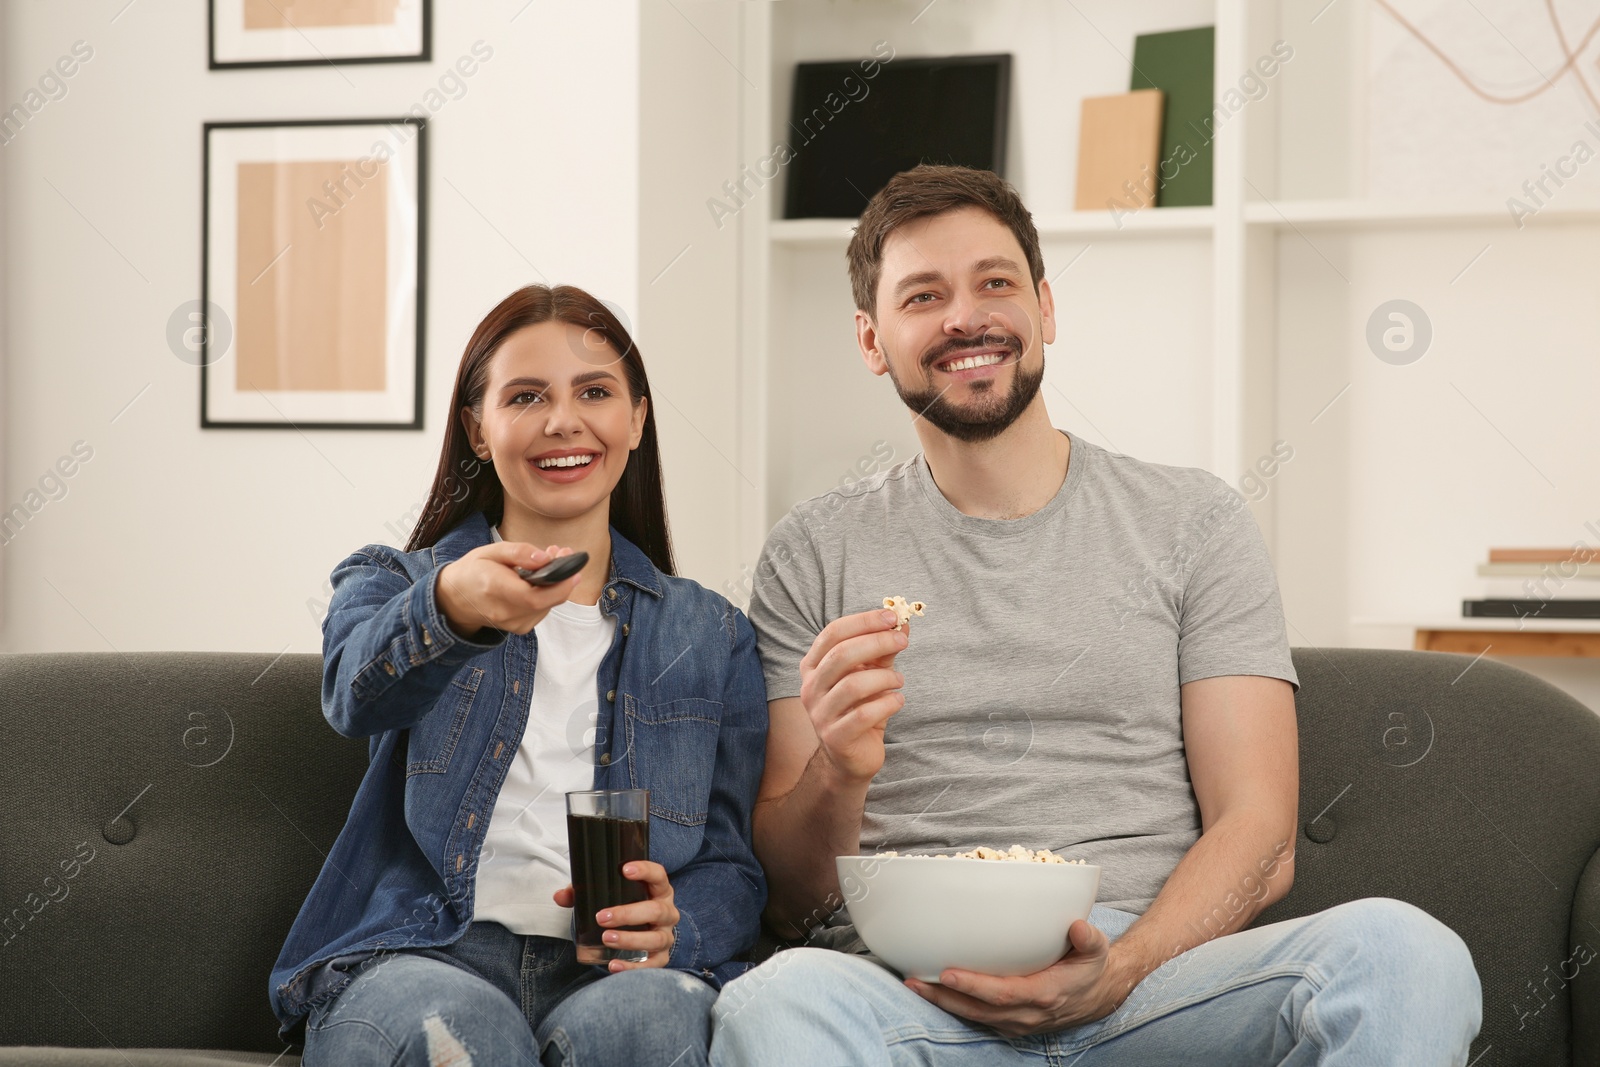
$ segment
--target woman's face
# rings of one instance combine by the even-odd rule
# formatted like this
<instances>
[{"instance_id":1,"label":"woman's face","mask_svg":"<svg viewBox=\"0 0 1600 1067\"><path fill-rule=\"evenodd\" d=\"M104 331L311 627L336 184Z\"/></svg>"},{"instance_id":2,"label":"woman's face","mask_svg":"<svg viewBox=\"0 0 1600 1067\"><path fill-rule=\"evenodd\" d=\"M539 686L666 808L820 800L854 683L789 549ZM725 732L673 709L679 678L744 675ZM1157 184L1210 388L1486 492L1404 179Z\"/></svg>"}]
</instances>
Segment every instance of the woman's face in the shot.
<instances>
[{"instance_id":1,"label":"woman's face","mask_svg":"<svg viewBox=\"0 0 1600 1067\"><path fill-rule=\"evenodd\" d=\"M631 400L623 360L598 331L551 320L510 334L491 358L480 417L465 408L461 414L475 453L491 461L503 488L508 512L515 508L551 519L571 519L607 504L643 431L647 400Z\"/></svg>"}]
</instances>

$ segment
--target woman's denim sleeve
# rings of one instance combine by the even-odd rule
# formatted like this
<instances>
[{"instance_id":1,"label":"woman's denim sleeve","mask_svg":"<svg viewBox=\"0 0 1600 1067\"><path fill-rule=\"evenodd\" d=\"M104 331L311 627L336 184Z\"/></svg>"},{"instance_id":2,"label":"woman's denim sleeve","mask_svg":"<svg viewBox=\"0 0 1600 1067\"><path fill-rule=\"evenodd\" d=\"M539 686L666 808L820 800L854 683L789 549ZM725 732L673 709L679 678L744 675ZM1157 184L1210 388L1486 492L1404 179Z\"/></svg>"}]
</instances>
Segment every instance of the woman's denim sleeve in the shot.
<instances>
[{"instance_id":1,"label":"woman's denim sleeve","mask_svg":"<svg viewBox=\"0 0 1600 1067\"><path fill-rule=\"evenodd\" d=\"M435 601L435 586L443 563L414 578L401 560L382 546L369 546L345 559L332 573L333 597L324 623L322 705L325 716L336 732L353 739L412 726L430 711L463 662L504 642L504 632L490 630L496 639L488 643L466 640L452 630Z\"/></svg>"},{"instance_id":2,"label":"woman's denim sleeve","mask_svg":"<svg viewBox=\"0 0 1600 1067\"><path fill-rule=\"evenodd\" d=\"M723 694L723 711L702 846L694 859L673 873L674 900L681 914L668 966L703 970L729 961L755 944L767 895L765 876L752 851L751 816L764 766L768 713L764 681L756 649L754 632L744 614L728 603L724 611L733 648Z\"/></svg>"}]
</instances>

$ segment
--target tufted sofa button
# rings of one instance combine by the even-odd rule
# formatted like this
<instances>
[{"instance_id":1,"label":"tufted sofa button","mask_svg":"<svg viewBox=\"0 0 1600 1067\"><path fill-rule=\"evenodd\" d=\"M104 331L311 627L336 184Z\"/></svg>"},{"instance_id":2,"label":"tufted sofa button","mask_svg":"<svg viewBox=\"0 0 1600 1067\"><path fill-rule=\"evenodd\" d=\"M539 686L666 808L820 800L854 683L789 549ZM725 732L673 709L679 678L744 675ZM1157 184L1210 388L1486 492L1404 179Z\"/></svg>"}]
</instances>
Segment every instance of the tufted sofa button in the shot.
<instances>
[{"instance_id":1,"label":"tufted sofa button","mask_svg":"<svg viewBox=\"0 0 1600 1067\"><path fill-rule=\"evenodd\" d=\"M130 842L134 838L136 831L134 824L126 815L122 815L107 823L102 832L104 838L110 843L116 845L124 845Z\"/></svg>"},{"instance_id":2,"label":"tufted sofa button","mask_svg":"<svg viewBox=\"0 0 1600 1067\"><path fill-rule=\"evenodd\" d=\"M1312 841L1319 844L1325 844L1331 841L1336 835L1336 827L1333 821L1325 815L1305 826L1304 831L1307 838Z\"/></svg>"}]
</instances>

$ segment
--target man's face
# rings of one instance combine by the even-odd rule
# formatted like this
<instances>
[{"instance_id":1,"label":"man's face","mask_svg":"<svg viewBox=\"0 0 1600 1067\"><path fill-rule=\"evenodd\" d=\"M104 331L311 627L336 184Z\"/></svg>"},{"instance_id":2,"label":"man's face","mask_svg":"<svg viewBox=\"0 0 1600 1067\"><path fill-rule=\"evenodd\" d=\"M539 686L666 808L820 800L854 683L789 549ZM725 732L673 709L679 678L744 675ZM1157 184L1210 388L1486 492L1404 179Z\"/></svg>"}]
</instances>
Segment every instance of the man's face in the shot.
<instances>
[{"instance_id":1,"label":"man's face","mask_svg":"<svg viewBox=\"0 0 1600 1067\"><path fill-rule=\"evenodd\" d=\"M993 439L1011 425L1037 396L1044 372L1043 345L1054 340L1053 302L1046 281L1035 294L1022 249L1011 231L986 211L966 207L899 227L885 241L874 316L856 313L859 342L867 365L875 374L888 374L904 404L939 430L962 441Z\"/></svg>"}]
</instances>

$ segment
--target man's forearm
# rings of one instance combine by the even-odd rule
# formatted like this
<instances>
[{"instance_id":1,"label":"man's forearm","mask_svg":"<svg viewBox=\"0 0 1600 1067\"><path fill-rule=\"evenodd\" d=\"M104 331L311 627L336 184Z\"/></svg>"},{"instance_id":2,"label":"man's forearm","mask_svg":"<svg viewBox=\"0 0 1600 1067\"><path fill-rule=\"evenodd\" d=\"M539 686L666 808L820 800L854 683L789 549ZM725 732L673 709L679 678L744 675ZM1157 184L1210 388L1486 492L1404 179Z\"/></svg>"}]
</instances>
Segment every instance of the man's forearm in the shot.
<instances>
[{"instance_id":1,"label":"man's forearm","mask_svg":"<svg viewBox=\"0 0 1600 1067\"><path fill-rule=\"evenodd\" d=\"M1125 998L1139 982L1178 955L1212 939L1243 929L1263 910L1286 893L1293 881L1293 827L1251 813L1223 819L1202 835L1177 866L1150 907L1111 947L1108 964L1119 998Z\"/></svg>"},{"instance_id":2,"label":"man's forearm","mask_svg":"<svg viewBox=\"0 0 1600 1067\"><path fill-rule=\"evenodd\" d=\"M838 774L819 746L793 789L788 794L758 803L753 814L755 849L768 878L769 898L765 914L768 922L781 937L799 938L843 904L834 857L859 852L860 827L868 783L848 781Z\"/></svg>"}]
</instances>

